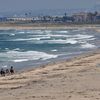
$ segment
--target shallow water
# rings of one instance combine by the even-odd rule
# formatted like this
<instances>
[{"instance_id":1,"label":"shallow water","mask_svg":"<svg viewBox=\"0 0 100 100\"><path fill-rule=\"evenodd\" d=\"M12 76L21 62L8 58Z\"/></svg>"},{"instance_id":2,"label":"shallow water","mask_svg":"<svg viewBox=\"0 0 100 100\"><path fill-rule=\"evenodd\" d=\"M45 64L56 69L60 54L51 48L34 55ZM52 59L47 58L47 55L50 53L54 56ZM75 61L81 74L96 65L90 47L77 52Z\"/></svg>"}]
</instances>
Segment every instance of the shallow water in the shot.
<instances>
[{"instance_id":1,"label":"shallow water","mask_svg":"<svg viewBox=\"0 0 100 100\"><path fill-rule=\"evenodd\" d=\"M8 67L13 66L17 69L21 69L25 68L39 65L50 62L50 61L54 61L58 59L65 59L82 53L96 49L100 47L100 34L92 30L85 29L81 30L77 29L78 30L0 30L0 67Z\"/></svg>"}]
</instances>

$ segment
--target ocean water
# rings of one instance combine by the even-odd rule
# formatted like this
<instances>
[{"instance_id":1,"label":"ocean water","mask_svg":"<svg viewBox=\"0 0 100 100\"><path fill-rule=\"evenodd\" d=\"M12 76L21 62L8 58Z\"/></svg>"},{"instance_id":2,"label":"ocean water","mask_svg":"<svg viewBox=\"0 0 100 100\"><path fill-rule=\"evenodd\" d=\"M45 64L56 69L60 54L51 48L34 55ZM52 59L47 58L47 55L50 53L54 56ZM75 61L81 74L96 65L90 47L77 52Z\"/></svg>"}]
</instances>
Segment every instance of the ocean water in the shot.
<instances>
[{"instance_id":1,"label":"ocean water","mask_svg":"<svg viewBox=\"0 0 100 100\"><path fill-rule=\"evenodd\" d=\"M82 53L96 49L100 47L100 37L99 33L92 30L87 29L83 29L63 30L15 30L11 29L13 30L0 30L0 68L5 67L5 68L8 67L13 66L17 69L29 68L52 62L57 60L61 60L69 58L73 56L75 56Z\"/></svg>"}]
</instances>

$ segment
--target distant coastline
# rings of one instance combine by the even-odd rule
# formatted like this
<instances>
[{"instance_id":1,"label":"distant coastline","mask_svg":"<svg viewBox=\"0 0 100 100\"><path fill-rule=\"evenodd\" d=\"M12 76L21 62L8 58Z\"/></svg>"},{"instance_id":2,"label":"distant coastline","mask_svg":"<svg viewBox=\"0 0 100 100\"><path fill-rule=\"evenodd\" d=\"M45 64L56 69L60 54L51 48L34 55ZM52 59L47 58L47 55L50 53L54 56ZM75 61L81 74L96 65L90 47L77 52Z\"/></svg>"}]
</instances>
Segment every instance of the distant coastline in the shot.
<instances>
[{"instance_id":1,"label":"distant coastline","mask_svg":"<svg viewBox=\"0 0 100 100\"><path fill-rule=\"evenodd\" d=\"M27 24L29 23L24 24L10 23L0 23L0 29L3 30L1 29L5 30L14 29L18 30L23 29L25 30L26 28L26 30L31 29L47 29L45 30L53 29L51 30L56 29L76 29L80 28L91 29L99 30L100 26L99 24L70 24L66 23L68 24L56 23L31 23Z\"/></svg>"}]
</instances>

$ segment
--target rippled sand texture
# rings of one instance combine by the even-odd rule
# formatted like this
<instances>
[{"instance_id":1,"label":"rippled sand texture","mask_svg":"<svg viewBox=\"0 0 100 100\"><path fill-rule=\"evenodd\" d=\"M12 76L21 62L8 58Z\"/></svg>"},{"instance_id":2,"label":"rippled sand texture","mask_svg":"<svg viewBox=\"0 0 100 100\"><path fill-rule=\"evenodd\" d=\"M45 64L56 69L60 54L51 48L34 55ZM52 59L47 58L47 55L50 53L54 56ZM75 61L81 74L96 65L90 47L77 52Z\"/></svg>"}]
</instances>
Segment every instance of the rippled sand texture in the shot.
<instances>
[{"instance_id":1,"label":"rippled sand texture","mask_svg":"<svg viewBox=\"0 0 100 100\"><path fill-rule=\"evenodd\" d=\"M42 100L100 100L100 51L98 51L98 52L86 54L69 60L57 63L50 64L43 66L40 67L42 68L37 68L32 70L9 76L4 77L0 77L0 100Z\"/></svg>"}]
</instances>

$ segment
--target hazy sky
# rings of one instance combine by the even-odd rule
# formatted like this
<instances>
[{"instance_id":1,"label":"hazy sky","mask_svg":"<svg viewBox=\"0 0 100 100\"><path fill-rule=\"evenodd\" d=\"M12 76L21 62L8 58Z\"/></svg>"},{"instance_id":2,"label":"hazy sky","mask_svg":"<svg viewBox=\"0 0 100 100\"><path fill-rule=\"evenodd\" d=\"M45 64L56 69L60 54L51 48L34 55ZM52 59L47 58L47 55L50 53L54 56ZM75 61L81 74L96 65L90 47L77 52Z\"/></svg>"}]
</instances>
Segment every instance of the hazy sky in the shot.
<instances>
[{"instance_id":1,"label":"hazy sky","mask_svg":"<svg viewBox=\"0 0 100 100\"><path fill-rule=\"evenodd\" d=\"M29 10L44 9L65 9L70 8L68 9L79 8L90 8L94 7L97 3L100 3L100 0L0 0L0 12L5 11L16 11Z\"/></svg>"}]
</instances>

